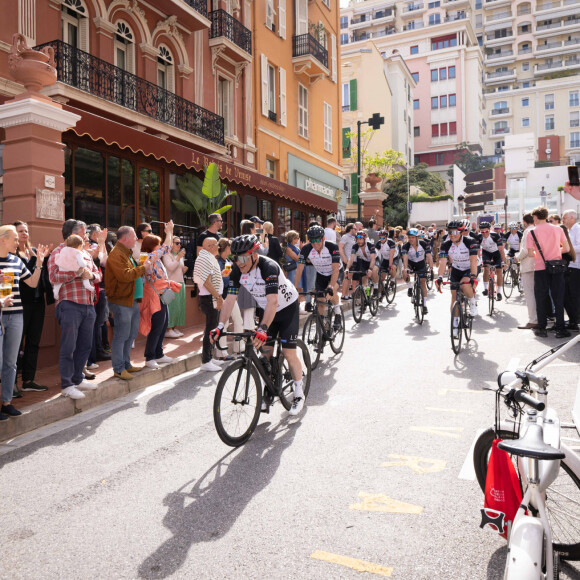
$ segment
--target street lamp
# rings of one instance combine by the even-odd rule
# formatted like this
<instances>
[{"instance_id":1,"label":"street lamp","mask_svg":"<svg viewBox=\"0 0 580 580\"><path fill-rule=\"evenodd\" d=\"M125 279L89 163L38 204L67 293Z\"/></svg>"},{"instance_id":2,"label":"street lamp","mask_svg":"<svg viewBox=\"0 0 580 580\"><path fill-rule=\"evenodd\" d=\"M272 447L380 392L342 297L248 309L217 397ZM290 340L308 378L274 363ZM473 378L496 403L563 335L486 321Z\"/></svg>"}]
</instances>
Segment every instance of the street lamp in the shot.
<instances>
[{"instance_id":1,"label":"street lamp","mask_svg":"<svg viewBox=\"0 0 580 580\"><path fill-rule=\"evenodd\" d=\"M362 208L360 193L361 195L361 133L360 129L362 124L368 124L373 130L378 130L383 123L384 125L384 117L380 116L380 113L376 113L365 122L358 120L357 123L357 172L358 194L358 221L361 221L361 206Z\"/></svg>"}]
</instances>

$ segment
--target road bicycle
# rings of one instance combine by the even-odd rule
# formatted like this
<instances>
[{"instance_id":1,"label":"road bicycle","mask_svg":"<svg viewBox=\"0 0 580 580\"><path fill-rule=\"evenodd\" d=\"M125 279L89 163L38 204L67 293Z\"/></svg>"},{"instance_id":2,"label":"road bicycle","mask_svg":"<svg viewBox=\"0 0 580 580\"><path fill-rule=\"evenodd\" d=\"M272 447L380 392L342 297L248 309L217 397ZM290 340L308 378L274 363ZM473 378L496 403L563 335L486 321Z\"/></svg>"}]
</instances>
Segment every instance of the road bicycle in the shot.
<instances>
[{"instance_id":1,"label":"road bicycle","mask_svg":"<svg viewBox=\"0 0 580 580\"><path fill-rule=\"evenodd\" d=\"M462 288L463 284L460 284L456 294L456 298L451 309L451 323L450 332L452 349L455 354L459 354L461 350L462 338L464 335L466 342L469 342L472 332L473 318L470 313L469 303L469 299L464 293ZM450 285L452 282L442 282L442 285Z\"/></svg>"},{"instance_id":2,"label":"road bicycle","mask_svg":"<svg viewBox=\"0 0 580 580\"><path fill-rule=\"evenodd\" d=\"M489 316L492 316L494 311L494 306L496 298L496 278L495 267L491 265L489 267L488 298L488 302Z\"/></svg>"},{"instance_id":3,"label":"road bicycle","mask_svg":"<svg viewBox=\"0 0 580 580\"><path fill-rule=\"evenodd\" d=\"M345 338L345 322L344 315L342 311L337 315L331 302L326 301L315 301L314 311L307 318L303 328L302 340L308 349L311 362L311 370L315 370L317 366L324 348L328 342L333 352L337 354L341 352ZM313 292L306 292L300 294L312 296L316 298L325 298L325 292L315 291ZM340 330L335 328L334 324L337 317L341 320L341 325Z\"/></svg>"},{"instance_id":4,"label":"road bicycle","mask_svg":"<svg viewBox=\"0 0 580 580\"><path fill-rule=\"evenodd\" d=\"M214 423L220 439L227 445L237 447L245 443L253 434L259 419L263 397L267 404L267 413L277 397L286 410L290 410L294 399L293 388L293 381L288 363L283 353L280 338L276 340L273 356L269 359L264 355L259 357L251 342L256 332L229 333L221 331L220 337L233 337L236 341L245 340L245 349L238 359L228 366L222 373L215 391L213 409ZM297 338L297 352L302 365L303 395L307 398L311 380L311 364L307 346Z\"/></svg>"},{"instance_id":5,"label":"road bicycle","mask_svg":"<svg viewBox=\"0 0 580 580\"><path fill-rule=\"evenodd\" d=\"M414 309L416 319L419 324L422 324L424 317L424 296L422 287L420 281L420 272L414 272L414 279L412 291L412 302Z\"/></svg>"},{"instance_id":6,"label":"road bicycle","mask_svg":"<svg viewBox=\"0 0 580 580\"><path fill-rule=\"evenodd\" d=\"M363 314L368 306L371 316L376 316L378 312L379 298L379 293L374 291L370 277L366 276L358 284L352 296L352 310L353 318L357 324L361 322Z\"/></svg>"},{"instance_id":7,"label":"road bicycle","mask_svg":"<svg viewBox=\"0 0 580 580\"><path fill-rule=\"evenodd\" d=\"M432 290L434 286L434 282L435 278L434 271L433 267L428 267L427 272L426 285L428 290Z\"/></svg>"},{"instance_id":8,"label":"road bicycle","mask_svg":"<svg viewBox=\"0 0 580 580\"><path fill-rule=\"evenodd\" d=\"M389 271L384 279L381 274L379 281L379 304L385 299L388 304L392 303L396 295L397 289L397 284L396 279L391 276Z\"/></svg>"},{"instance_id":9,"label":"road bicycle","mask_svg":"<svg viewBox=\"0 0 580 580\"><path fill-rule=\"evenodd\" d=\"M498 378L498 389L496 397L496 424L479 436L474 446L474 466L479 486L485 491L487 468L493 440L497 438L504 440L497 446L513 455L512 459L519 473L524 493L522 501L508 535L508 554L504 578L508 580L558 578L559 559L580 560L580 457L560 439L560 423L556 410L548 406L548 380L539 371L578 343L580 335L575 338L548 351L527 365L524 371L513 373L501 373ZM511 421L500 419L501 397L509 410ZM482 526L490 520L499 530L498 522L491 521L490 514L482 512L483 517ZM501 519L501 512L496 515Z\"/></svg>"},{"instance_id":10,"label":"road bicycle","mask_svg":"<svg viewBox=\"0 0 580 580\"><path fill-rule=\"evenodd\" d=\"M504 273L503 288L503 292L506 299L511 297L512 293L516 286L521 294L523 290L520 273L520 264L512 258L510 256L508 264L508 267Z\"/></svg>"}]
</instances>

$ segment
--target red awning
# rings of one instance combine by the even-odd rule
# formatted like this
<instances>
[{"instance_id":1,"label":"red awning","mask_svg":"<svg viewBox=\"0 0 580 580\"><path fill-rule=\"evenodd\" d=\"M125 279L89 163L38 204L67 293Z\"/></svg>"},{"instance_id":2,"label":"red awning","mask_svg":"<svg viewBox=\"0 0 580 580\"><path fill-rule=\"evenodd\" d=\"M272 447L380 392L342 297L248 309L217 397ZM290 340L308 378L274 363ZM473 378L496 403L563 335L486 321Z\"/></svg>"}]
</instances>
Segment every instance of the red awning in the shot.
<instances>
[{"instance_id":1,"label":"red awning","mask_svg":"<svg viewBox=\"0 0 580 580\"><path fill-rule=\"evenodd\" d=\"M79 136L88 136L94 141L102 141L109 145L116 145L121 149L129 149L134 153L141 153L146 156L152 156L156 159L201 171L211 162L216 162L222 180L244 185L253 189L262 191L278 197L305 204L319 210L330 213L337 213L337 201L310 193L302 189L262 175L245 167L234 164L179 144L164 140L150 134L138 131L120 123L68 105L63 105L63 108L81 116L81 120L70 130Z\"/></svg>"}]
</instances>

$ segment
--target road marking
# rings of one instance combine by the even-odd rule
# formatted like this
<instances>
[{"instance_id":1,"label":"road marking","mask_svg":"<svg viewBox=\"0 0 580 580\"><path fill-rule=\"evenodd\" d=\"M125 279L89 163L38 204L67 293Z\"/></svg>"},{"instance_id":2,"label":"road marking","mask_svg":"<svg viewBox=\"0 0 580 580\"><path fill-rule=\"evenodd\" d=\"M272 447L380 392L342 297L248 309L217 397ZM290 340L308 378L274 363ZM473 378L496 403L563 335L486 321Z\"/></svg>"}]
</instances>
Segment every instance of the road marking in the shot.
<instances>
[{"instance_id":1,"label":"road marking","mask_svg":"<svg viewBox=\"0 0 580 580\"><path fill-rule=\"evenodd\" d=\"M484 431L484 429L479 429L476 434L473 440L462 467L458 476L459 479L470 480L472 481L476 479L476 477L473 460L473 455L474 447L476 442L480 436Z\"/></svg>"},{"instance_id":2,"label":"road marking","mask_svg":"<svg viewBox=\"0 0 580 580\"><path fill-rule=\"evenodd\" d=\"M385 462L381 465L384 467L395 467L397 466L408 467L417 473L423 474L426 473L432 473L442 471L446 465L446 461L438 459L432 459L413 456L409 456L393 454L389 454L388 457L393 459L397 459L398 461ZM420 464L429 464L430 467L421 466Z\"/></svg>"},{"instance_id":3,"label":"road marking","mask_svg":"<svg viewBox=\"0 0 580 580\"><path fill-rule=\"evenodd\" d=\"M369 562L326 552L317 549L310 557L316 559L347 567L359 572L366 572L387 577L391 577L393 570L393 568L383 566Z\"/></svg>"},{"instance_id":4,"label":"road marking","mask_svg":"<svg viewBox=\"0 0 580 580\"><path fill-rule=\"evenodd\" d=\"M468 410L456 409L443 408L431 407L425 407L426 410L433 411L446 412L464 414L473 414L473 411Z\"/></svg>"},{"instance_id":5,"label":"road marking","mask_svg":"<svg viewBox=\"0 0 580 580\"><path fill-rule=\"evenodd\" d=\"M370 511L388 513L396 513L419 514L423 512L423 507L416 505L403 502L393 499L383 494L369 494L361 492L357 495L362 499L361 503L350 505L348 509L362 511Z\"/></svg>"},{"instance_id":6,"label":"road marking","mask_svg":"<svg viewBox=\"0 0 580 580\"><path fill-rule=\"evenodd\" d=\"M423 432L441 436L451 438L460 438L461 436L459 433L463 432L464 428L460 427L424 427L412 426L410 429L413 431Z\"/></svg>"},{"instance_id":7,"label":"road marking","mask_svg":"<svg viewBox=\"0 0 580 580\"><path fill-rule=\"evenodd\" d=\"M479 394L485 393L485 391L483 390L458 389L456 389L458 388L443 388L438 391L438 395L444 396L448 393L452 392L453 393Z\"/></svg>"}]
</instances>

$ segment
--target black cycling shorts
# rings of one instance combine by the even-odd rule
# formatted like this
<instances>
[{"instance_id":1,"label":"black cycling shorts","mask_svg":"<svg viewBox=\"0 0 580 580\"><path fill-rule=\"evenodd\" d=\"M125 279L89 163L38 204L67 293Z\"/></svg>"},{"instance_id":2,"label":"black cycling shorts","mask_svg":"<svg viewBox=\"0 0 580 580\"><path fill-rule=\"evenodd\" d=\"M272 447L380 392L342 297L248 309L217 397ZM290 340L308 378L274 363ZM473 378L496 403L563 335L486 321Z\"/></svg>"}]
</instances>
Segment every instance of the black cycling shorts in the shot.
<instances>
[{"instance_id":1,"label":"black cycling shorts","mask_svg":"<svg viewBox=\"0 0 580 580\"><path fill-rule=\"evenodd\" d=\"M419 262L414 262L408 259L408 267L412 273L418 272L420 278L426 278L427 276L426 262L427 261L423 260Z\"/></svg>"},{"instance_id":2,"label":"black cycling shorts","mask_svg":"<svg viewBox=\"0 0 580 580\"><path fill-rule=\"evenodd\" d=\"M297 299L296 301L277 312L273 320L268 329L268 339L265 345L273 346L278 335L280 335L281 343L282 348L292 349L296 349L296 341L298 337L299 327L299 304Z\"/></svg>"},{"instance_id":3,"label":"black cycling shorts","mask_svg":"<svg viewBox=\"0 0 580 580\"><path fill-rule=\"evenodd\" d=\"M452 266L450 277L450 283L451 290L458 290L460 283L463 278L470 278L471 274L471 269L463 270L459 270L453 267Z\"/></svg>"},{"instance_id":4,"label":"black cycling shorts","mask_svg":"<svg viewBox=\"0 0 580 580\"><path fill-rule=\"evenodd\" d=\"M358 258L354 263L352 268L353 280L360 281L365 276L367 272L370 268L370 261L365 261Z\"/></svg>"},{"instance_id":5,"label":"black cycling shorts","mask_svg":"<svg viewBox=\"0 0 580 580\"><path fill-rule=\"evenodd\" d=\"M501 256L499 250L492 253L482 250L482 258L484 266L493 266L500 269L502 263Z\"/></svg>"},{"instance_id":6,"label":"black cycling shorts","mask_svg":"<svg viewBox=\"0 0 580 580\"><path fill-rule=\"evenodd\" d=\"M508 252L509 257L515 257L516 252L520 251L513 248L510 248Z\"/></svg>"},{"instance_id":7,"label":"black cycling shorts","mask_svg":"<svg viewBox=\"0 0 580 580\"><path fill-rule=\"evenodd\" d=\"M386 259L381 263L381 272L389 272L390 270L389 265L389 261L390 260ZM399 260L399 257L395 257L393 260L392 267L397 268Z\"/></svg>"},{"instance_id":8,"label":"black cycling shorts","mask_svg":"<svg viewBox=\"0 0 580 580\"><path fill-rule=\"evenodd\" d=\"M331 278L332 276L331 275L327 276L325 276L317 272L315 282L315 290L318 291L323 291L327 289L330 283Z\"/></svg>"}]
</instances>

